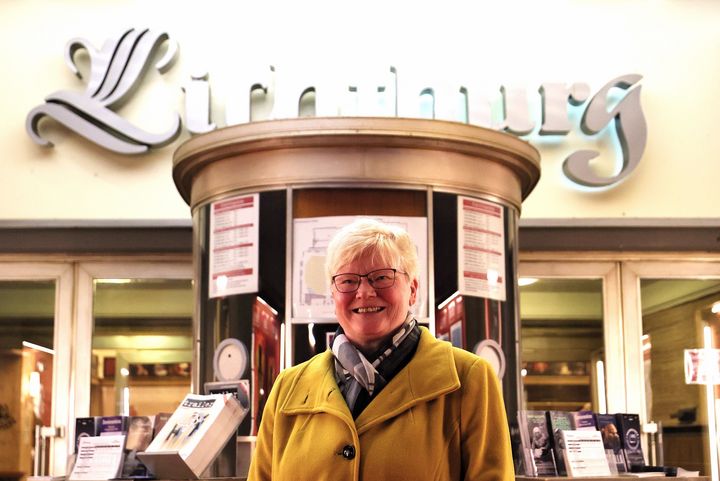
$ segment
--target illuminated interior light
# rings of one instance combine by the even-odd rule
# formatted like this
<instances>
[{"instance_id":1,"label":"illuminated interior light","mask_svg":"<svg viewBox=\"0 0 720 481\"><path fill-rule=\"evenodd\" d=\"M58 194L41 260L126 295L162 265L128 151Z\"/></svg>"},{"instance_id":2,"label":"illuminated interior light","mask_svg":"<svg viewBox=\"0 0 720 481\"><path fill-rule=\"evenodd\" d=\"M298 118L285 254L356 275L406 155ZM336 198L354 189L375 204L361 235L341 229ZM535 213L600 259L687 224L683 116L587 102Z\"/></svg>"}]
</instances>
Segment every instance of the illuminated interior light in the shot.
<instances>
[{"instance_id":1,"label":"illuminated interior light","mask_svg":"<svg viewBox=\"0 0 720 481\"><path fill-rule=\"evenodd\" d=\"M228 284L228 280L227 276L223 275L221 275L217 277L215 281L217 290L222 291L226 289Z\"/></svg>"},{"instance_id":2,"label":"illuminated interior light","mask_svg":"<svg viewBox=\"0 0 720 481\"><path fill-rule=\"evenodd\" d=\"M520 277L518 280L518 286L521 287L528 286L538 282L538 278L524 277Z\"/></svg>"},{"instance_id":3,"label":"illuminated interior light","mask_svg":"<svg viewBox=\"0 0 720 481\"><path fill-rule=\"evenodd\" d=\"M521 376L523 377L527 376L527 369L523 368L522 370L521 368Z\"/></svg>"},{"instance_id":4,"label":"illuminated interior light","mask_svg":"<svg viewBox=\"0 0 720 481\"><path fill-rule=\"evenodd\" d=\"M124 387L123 390L123 400L122 415L127 416L131 415L130 414L130 398L129 387Z\"/></svg>"},{"instance_id":5,"label":"illuminated interior light","mask_svg":"<svg viewBox=\"0 0 720 481\"><path fill-rule=\"evenodd\" d=\"M316 345L316 341L315 337L313 333L314 323L309 323L308 326L308 341L310 346L314 349Z\"/></svg>"},{"instance_id":6,"label":"illuminated interior light","mask_svg":"<svg viewBox=\"0 0 720 481\"><path fill-rule=\"evenodd\" d=\"M715 406L714 391L715 385L711 382L716 376L714 372L708 372L706 388L706 404L708 424L709 446L711 474L712 481L718 481L718 454L717 431ZM712 328L709 326L704 326L703 330L704 340L704 348L707 349L707 362L711 359L710 355L712 347ZM707 370L717 369L717 363L706 362Z\"/></svg>"},{"instance_id":7,"label":"illuminated interior light","mask_svg":"<svg viewBox=\"0 0 720 481\"><path fill-rule=\"evenodd\" d=\"M270 310L274 315L278 315L278 311L273 308L265 301L261 297L257 296L256 298L258 301L260 303ZM221 276L226 278L226 283L227 281L227 280L226 276Z\"/></svg>"},{"instance_id":8,"label":"illuminated interior light","mask_svg":"<svg viewBox=\"0 0 720 481\"><path fill-rule=\"evenodd\" d=\"M493 269L489 269L487 272L487 279L489 284L493 285L498 283L499 275L497 271Z\"/></svg>"},{"instance_id":9,"label":"illuminated interior light","mask_svg":"<svg viewBox=\"0 0 720 481\"><path fill-rule=\"evenodd\" d=\"M54 350L47 348L43 346L26 341L22 341L22 346L41 351L49 354L54 355Z\"/></svg>"},{"instance_id":10,"label":"illuminated interior light","mask_svg":"<svg viewBox=\"0 0 720 481\"><path fill-rule=\"evenodd\" d=\"M120 369L120 374L125 377L129 376L130 373L128 369L124 367Z\"/></svg>"},{"instance_id":11,"label":"illuminated interior light","mask_svg":"<svg viewBox=\"0 0 720 481\"><path fill-rule=\"evenodd\" d=\"M459 296L459 292L457 291L437 306L438 310L442 309L457 298L459 300L463 298Z\"/></svg>"},{"instance_id":12,"label":"illuminated interior light","mask_svg":"<svg viewBox=\"0 0 720 481\"><path fill-rule=\"evenodd\" d=\"M598 411L602 414L606 414L607 412L606 396L605 385L605 381L604 364L602 360L598 360L596 363L597 381L598 405Z\"/></svg>"},{"instance_id":13,"label":"illuminated interior light","mask_svg":"<svg viewBox=\"0 0 720 481\"><path fill-rule=\"evenodd\" d=\"M128 284L133 282L133 279L96 279L95 282L97 284Z\"/></svg>"},{"instance_id":14,"label":"illuminated interior light","mask_svg":"<svg viewBox=\"0 0 720 481\"><path fill-rule=\"evenodd\" d=\"M39 399L41 391L40 373L36 371L30 372L30 377L28 387L28 394L34 399Z\"/></svg>"},{"instance_id":15,"label":"illuminated interior light","mask_svg":"<svg viewBox=\"0 0 720 481\"><path fill-rule=\"evenodd\" d=\"M720 313L720 301L718 301L713 304L711 308L711 312L714 314L716 314Z\"/></svg>"},{"instance_id":16,"label":"illuminated interior light","mask_svg":"<svg viewBox=\"0 0 720 481\"><path fill-rule=\"evenodd\" d=\"M286 367L285 362L286 357L285 332L285 323L281 323L280 326L280 369L282 370Z\"/></svg>"}]
</instances>

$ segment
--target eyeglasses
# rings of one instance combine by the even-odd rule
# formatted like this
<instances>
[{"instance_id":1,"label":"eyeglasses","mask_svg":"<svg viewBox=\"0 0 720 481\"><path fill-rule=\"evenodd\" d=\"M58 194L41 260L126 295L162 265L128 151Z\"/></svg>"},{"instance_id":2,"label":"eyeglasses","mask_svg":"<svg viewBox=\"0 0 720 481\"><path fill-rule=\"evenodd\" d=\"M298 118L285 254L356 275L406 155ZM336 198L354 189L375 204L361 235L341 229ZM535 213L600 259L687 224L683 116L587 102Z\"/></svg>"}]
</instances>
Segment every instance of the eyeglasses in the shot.
<instances>
[{"instance_id":1,"label":"eyeglasses","mask_svg":"<svg viewBox=\"0 0 720 481\"><path fill-rule=\"evenodd\" d=\"M357 291L359 288L363 277L367 278L369 285L375 289L385 289L393 286L396 278L396 273L407 274L407 273L390 268L385 268L372 271L364 275L352 273L344 273L338 274L332 277L332 282L339 293L349 293Z\"/></svg>"}]
</instances>

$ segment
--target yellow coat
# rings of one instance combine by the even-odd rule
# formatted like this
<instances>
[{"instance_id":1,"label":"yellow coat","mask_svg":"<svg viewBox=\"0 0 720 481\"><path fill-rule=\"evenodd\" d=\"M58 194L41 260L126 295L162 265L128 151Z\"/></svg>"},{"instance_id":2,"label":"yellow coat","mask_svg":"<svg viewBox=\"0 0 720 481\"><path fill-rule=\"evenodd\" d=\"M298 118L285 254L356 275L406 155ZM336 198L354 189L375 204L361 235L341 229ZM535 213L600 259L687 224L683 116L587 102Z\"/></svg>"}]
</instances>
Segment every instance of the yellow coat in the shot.
<instances>
[{"instance_id":1,"label":"yellow coat","mask_svg":"<svg viewBox=\"0 0 720 481\"><path fill-rule=\"evenodd\" d=\"M396 480L514 480L514 474L507 420L497 379L488 363L472 354L436 339L423 327L419 345L412 359L388 384L354 421L335 380L332 352L327 351L282 372L277 378L265 408L249 473L248 481L357 480L371 481Z\"/></svg>"}]
</instances>

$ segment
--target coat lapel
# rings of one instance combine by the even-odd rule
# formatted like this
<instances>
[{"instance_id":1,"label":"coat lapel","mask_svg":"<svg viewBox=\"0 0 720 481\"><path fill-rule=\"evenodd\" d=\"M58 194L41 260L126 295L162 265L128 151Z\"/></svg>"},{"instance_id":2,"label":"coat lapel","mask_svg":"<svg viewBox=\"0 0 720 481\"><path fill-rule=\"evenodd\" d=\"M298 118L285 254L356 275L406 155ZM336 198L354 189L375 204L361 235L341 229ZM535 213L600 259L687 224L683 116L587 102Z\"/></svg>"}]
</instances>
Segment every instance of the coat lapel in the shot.
<instances>
[{"instance_id":1,"label":"coat lapel","mask_svg":"<svg viewBox=\"0 0 720 481\"><path fill-rule=\"evenodd\" d=\"M327 350L307 363L302 373L296 376L294 383L291 387L286 401L281 407L281 413L286 414L294 414L326 412L340 417L350 425L354 425L353 418L334 378L334 367L332 351Z\"/></svg>"}]
</instances>

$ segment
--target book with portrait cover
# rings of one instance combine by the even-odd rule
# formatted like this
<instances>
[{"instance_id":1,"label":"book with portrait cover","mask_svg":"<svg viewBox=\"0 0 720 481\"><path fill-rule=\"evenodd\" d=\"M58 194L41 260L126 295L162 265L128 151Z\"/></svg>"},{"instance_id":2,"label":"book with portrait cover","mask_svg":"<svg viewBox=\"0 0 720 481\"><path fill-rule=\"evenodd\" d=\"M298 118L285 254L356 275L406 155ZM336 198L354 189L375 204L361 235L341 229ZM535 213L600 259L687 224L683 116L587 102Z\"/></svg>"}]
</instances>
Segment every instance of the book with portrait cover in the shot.
<instances>
[{"instance_id":1,"label":"book with portrait cover","mask_svg":"<svg viewBox=\"0 0 720 481\"><path fill-rule=\"evenodd\" d=\"M573 412L557 411L550 411L546 412L549 431L551 434L549 441L552 447L554 454L557 471L560 476L566 476L567 472L565 459L564 444L564 439L561 432L575 429Z\"/></svg>"},{"instance_id":2,"label":"book with portrait cover","mask_svg":"<svg viewBox=\"0 0 720 481\"><path fill-rule=\"evenodd\" d=\"M149 446L153 438L153 432L154 416L131 416L128 420L128 428L124 452L125 453L121 478L147 478L149 473L146 467L138 458L138 453L145 451Z\"/></svg>"},{"instance_id":3,"label":"book with portrait cover","mask_svg":"<svg viewBox=\"0 0 720 481\"><path fill-rule=\"evenodd\" d=\"M518 414L518 419L523 451L523 458L525 466L524 471L526 476L557 476L557 471L553 451L551 446L550 437L545 411L535 410L521 410Z\"/></svg>"},{"instance_id":4,"label":"book with portrait cover","mask_svg":"<svg viewBox=\"0 0 720 481\"><path fill-rule=\"evenodd\" d=\"M154 476L160 479L197 479L210 465L236 431L248 411L232 394L212 394L208 395L188 394L144 452L137 453L138 457Z\"/></svg>"},{"instance_id":5,"label":"book with portrait cover","mask_svg":"<svg viewBox=\"0 0 720 481\"><path fill-rule=\"evenodd\" d=\"M628 471L627 466L622 448L622 442L619 431L617 427L617 420L615 414L596 414L597 427L601 434L606 455L610 469L612 474L622 474Z\"/></svg>"},{"instance_id":6,"label":"book with portrait cover","mask_svg":"<svg viewBox=\"0 0 720 481\"><path fill-rule=\"evenodd\" d=\"M638 414L620 413L616 413L617 426L622 444L622 449L629 472L630 470L642 468L645 464L641 444L640 423Z\"/></svg>"}]
</instances>

